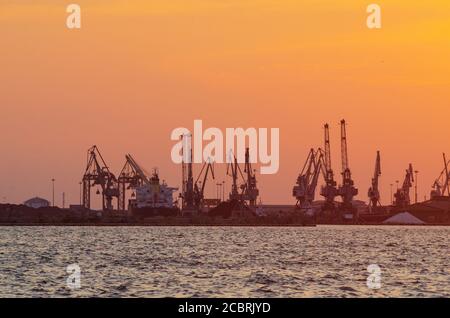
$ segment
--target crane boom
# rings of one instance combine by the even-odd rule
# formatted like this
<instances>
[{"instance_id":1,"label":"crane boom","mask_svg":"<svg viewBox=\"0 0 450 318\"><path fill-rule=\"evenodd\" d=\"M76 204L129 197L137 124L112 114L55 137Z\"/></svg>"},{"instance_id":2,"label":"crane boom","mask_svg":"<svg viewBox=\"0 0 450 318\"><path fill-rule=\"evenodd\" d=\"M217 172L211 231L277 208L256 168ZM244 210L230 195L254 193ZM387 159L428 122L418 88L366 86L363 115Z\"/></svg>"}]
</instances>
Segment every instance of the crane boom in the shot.
<instances>
[{"instance_id":1,"label":"crane boom","mask_svg":"<svg viewBox=\"0 0 450 318\"><path fill-rule=\"evenodd\" d=\"M145 171L134 159L130 154L128 154L125 156L127 161L132 167L136 172L141 179L146 183L149 184L150 182L148 175Z\"/></svg>"},{"instance_id":2,"label":"crane boom","mask_svg":"<svg viewBox=\"0 0 450 318\"><path fill-rule=\"evenodd\" d=\"M333 180L333 173L331 165L331 155L330 144L329 125L325 123L324 128L324 136L325 156L325 166L326 174L325 176L326 180L332 182Z\"/></svg>"},{"instance_id":3,"label":"crane boom","mask_svg":"<svg viewBox=\"0 0 450 318\"><path fill-rule=\"evenodd\" d=\"M348 159L347 140L346 129L346 125L345 120L341 120L341 153L342 169L342 173L350 172L349 168Z\"/></svg>"},{"instance_id":4,"label":"crane boom","mask_svg":"<svg viewBox=\"0 0 450 318\"><path fill-rule=\"evenodd\" d=\"M447 162L445 153L443 153L444 167L445 173L444 184L444 188L443 190L444 194L446 189L447 189L447 193L449 197L450 195L450 187L449 182L450 176L449 172L448 167L450 163L450 161L448 162Z\"/></svg>"},{"instance_id":5,"label":"crane boom","mask_svg":"<svg viewBox=\"0 0 450 318\"><path fill-rule=\"evenodd\" d=\"M444 168L441 170L440 174L436 180L434 182L432 186L433 190L431 192L431 198L442 196L446 195L450 197L450 170L449 172L450 160L448 161L447 161L445 153L443 153Z\"/></svg>"},{"instance_id":6,"label":"crane boom","mask_svg":"<svg viewBox=\"0 0 450 318\"><path fill-rule=\"evenodd\" d=\"M377 155L375 168L374 177L374 183L378 189L378 178L381 174L381 168L380 153L381 152L377 151Z\"/></svg>"}]
</instances>

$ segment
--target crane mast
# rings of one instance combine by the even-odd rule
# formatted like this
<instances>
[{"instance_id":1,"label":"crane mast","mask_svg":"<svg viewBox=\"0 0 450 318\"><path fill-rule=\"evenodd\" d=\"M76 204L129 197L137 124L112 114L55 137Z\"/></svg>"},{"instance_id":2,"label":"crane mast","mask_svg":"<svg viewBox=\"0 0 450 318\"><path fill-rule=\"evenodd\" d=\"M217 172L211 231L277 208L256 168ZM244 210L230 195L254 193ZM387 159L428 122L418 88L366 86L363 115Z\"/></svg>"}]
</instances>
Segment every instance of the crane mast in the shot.
<instances>
[{"instance_id":1,"label":"crane mast","mask_svg":"<svg viewBox=\"0 0 450 318\"><path fill-rule=\"evenodd\" d=\"M229 175L231 170L232 183L230 195L230 200L239 200L239 194L237 182L238 178L238 165L236 156L233 155L233 162L228 163L227 168L227 175Z\"/></svg>"},{"instance_id":2,"label":"crane mast","mask_svg":"<svg viewBox=\"0 0 450 318\"><path fill-rule=\"evenodd\" d=\"M368 191L368 196L370 200L369 203L369 208L373 209L379 207L377 206L381 206L380 199L379 187L379 183L378 179L381 174L381 166L380 153L378 150L377 153L375 165L374 175L372 179L371 186Z\"/></svg>"},{"instance_id":3,"label":"crane mast","mask_svg":"<svg viewBox=\"0 0 450 318\"><path fill-rule=\"evenodd\" d=\"M204 200L204 191L209 173L211 173L213 180L214 178L214 170L213 165L209 159L204 163L200 172L195 181L194 180L194 176L192 160L192 155L191 134L180 136L183 145L182 152L182 190L180 194L182 201L182 214L190 214L200 212L203 206ZM189 153L186 157L185 151Z\"/></svg>"},{"instance_id":4,"label":"crane mast","mask_svg":"<svg viewBox=\"0 0 450 318\"><path fill-rule=\"evenodd\" d=\"M324 126L324 133L325 157L325 163L326 163L325 167L327 170L331 170L331 166L330 145L329 126L330 125L326 124Z\"/></svg>"},{"instance_id":5,"label":"crane mast","mask_svg":"<svg viewBox=\"0 0 450 318\"><path fill-rule=\"evenodd\" d=\"M341 120L341 154L342 172L344 175L344 179L349 179L351 178L350 171L348 164L348 157L347 144L346 125L345 120Z\"/></svg>"},{"instance_id":6,"label":"crane mast","mask_svg":"<svg viewBox=\"0 0 450 318\"><path fill-rule=\"evenodd\" d=\"M183 142L182 155L182 192L180 196L182 200L182 209L188 211L195 210L195 206L194 201L195 201L194 186L193 174L192 163L192 154L191 135L182 135L181 138ZM189 152L186 155L185 151Z\"/></svg>"},{"instance_id":7,"label":"crane mast","mask_svg":"<svg viewBox=\"0 0 450 318\"><path fill-rule=\"evenodd\" d=\"M346 124L345 120L341 120L341 146L342 174L342 184L339 188L339 194L342 199L341 209L344 215L350 212L355 216L355 210L352 203L353 201L353 197L358 194L358 189L354 187L354 182L351 177L351 171L349 167L348 154L347 143Z\"/></svg>"},{"instance_id":8,"label":"crane mast","mask_svg":"<svg viewBox=\"0 0 450 318\"><path fill-rule=\"evenodd\" d=\"M324 176L325 181L325 185L321 187L320 193L325 199L325 203L322 208L324 210L328 210L335 211L335 204L334 200L337 195L336 181L334 179L334 174L331 165L330 135L329 132L329 125L325 123L324 128L324 146L325 150L324 159L323 158L324 163L322 169Z\"/></svg>"},{"instance_id":9,"label":"crane mast","mask_svg":"<svg viewBox=\"0 0 450 318\"><path fill-rule=\"evenodd\" d=\"M248 201L249 201L249 206L251 207L255 207L256 205L257 198L259 194L259 191L257 187L257 182L256 178L255 171L252 167L250 160L250 157L249 148L246 148L244 173L246 173L246 179L244 195L244 199Z\"/></svg>"}]
</instances>

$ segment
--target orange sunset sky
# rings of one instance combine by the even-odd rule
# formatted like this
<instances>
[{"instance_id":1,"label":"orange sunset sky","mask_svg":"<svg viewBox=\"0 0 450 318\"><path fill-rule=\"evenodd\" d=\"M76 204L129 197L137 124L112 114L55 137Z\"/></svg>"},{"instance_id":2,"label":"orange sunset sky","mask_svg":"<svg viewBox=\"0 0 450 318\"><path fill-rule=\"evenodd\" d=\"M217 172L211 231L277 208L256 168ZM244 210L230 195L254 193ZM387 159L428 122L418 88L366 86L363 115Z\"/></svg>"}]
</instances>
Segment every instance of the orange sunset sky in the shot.
<instances>
[{"instance_id":1,"label":"orange sunset sky","mask_svg":"<svg viewBox=\"0 0 450 318\"><path fill-rule=\"evenodd\" d=\"M277 175L258 176L260 192L264 203L295 203L291 191L310 147L322 146L323 124L329 121L331 128L333 163L336 176L340 181L339 120L345 118L348 124L350 166L359 194L358 199L367 201L367 192L373 172L376 151L381 150L382 162L381 190L383 203L390 202L389 184L402 179L410 161L419 172L419 198L429 197L432 183L443 167L442 151L450 157L449 127L450 109L450 0L345 0L113 0L76 0L82 11L82 27L79 31L66 29L66 6L73 1L51 0L0 0L0 143L0 201L18 203L36 195L51 199L51 177L56 179L56 204L61 205L61 193L65 191L67 204L79 202L79 182L84 171L87 149L94 144L98 145L111 169L118 174L124 162L124 155L129 152L148 170L158 166L162 178L175 187L181 184L181 168L170 161L171 131L180 126L192 128L194 119L202 119L205 127L280 127L280 169ZM371 30L366 27L366 6L375 2L382 7L382 30ZM217 181L230 180L220 167L217 171ZM213 195L216 189L209 187L209 194Z\"/></svg>"}]
</instances>

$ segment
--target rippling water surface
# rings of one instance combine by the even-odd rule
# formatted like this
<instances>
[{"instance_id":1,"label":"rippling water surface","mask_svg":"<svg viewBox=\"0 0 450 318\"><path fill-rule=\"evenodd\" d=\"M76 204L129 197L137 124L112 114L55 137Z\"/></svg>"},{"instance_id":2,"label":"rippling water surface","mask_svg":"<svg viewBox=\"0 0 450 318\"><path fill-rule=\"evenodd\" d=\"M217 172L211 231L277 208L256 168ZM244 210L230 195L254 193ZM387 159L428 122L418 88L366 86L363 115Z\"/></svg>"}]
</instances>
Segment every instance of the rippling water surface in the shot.
<instances>
[{"instance_id":1,"label":"rippling water surface","mask_svg":"<svg viewBox=\"0 0 450 318\"><path fill-rule=\"evenodd\" d=\"M426 297L450 297L449 245L450 227L401 227L319 226L315 228L289 227L72 227L0 227L0 297L68 297L81 296L114 297L334 297L386 296L403 297L413 296ZM77 262L81 269L81 289L70 290L66 284L67 277L66 266ZM381 269L381 289L375 290L367 288L367 267L371 264L378 264Z\"/></svg>"}]
</instances>

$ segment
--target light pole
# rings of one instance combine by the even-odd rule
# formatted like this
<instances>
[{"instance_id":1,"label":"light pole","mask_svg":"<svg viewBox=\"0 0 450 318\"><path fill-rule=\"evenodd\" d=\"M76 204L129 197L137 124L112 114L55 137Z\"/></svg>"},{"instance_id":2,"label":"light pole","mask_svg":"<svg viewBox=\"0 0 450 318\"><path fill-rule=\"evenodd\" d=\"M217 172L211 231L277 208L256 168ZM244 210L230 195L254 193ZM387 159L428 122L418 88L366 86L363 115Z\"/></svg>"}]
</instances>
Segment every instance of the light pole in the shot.
<instances>
[{"instance_id":1,"label":"light pole","mask_svg":"<svg viewBox=\"0 0 450 318\"><path fill-rule=\"evenodd\" d=\"M55 179L53 178L51 179L52 183L52 205L54 208L55 204Z\"/></svg>"},{"instance_id":2,"label":"light pole","mask_svg":"<svg viewBox=\"0 0 450 318\"><path fill-rule=\"evenodd\" d=\"M79 182L79 193L80 207L82 203L82 182Z\"/></svg>"},{"instance_id":3,"label":"light pole","mask_svg":"<svg viewBox=\"0 0 450 318\"><path fill-rule=\"evenodd\" d=\"M393 185L391 182L390 187L390 197L391 201L390 199L391 202L391 206L393 203Z\"/></svg>"},{"instance_id":4,"label":"light pole","mask_svg":"<svg viewBox=\"0 0 450 318\"><path fill-rule=\"evenodd\" d=\"M414 171L415 173L415 202L417 205L418 199L418 172L420 171L416 170Z\"/></svg>"},{"instance_id":5,"label":"light pole","mask_svg":"<svg viewBox=\"0 0 450 318\"><path fill-rule=\"evenodd\" d=\"M399 189L399 180L396 180L396 195L398 193ZM393 206L394 204L394 198L393 200ZM395 193L394 196L395 198Z\"/></svg>"},{"instance_id":6,"label":"light pole","mask_svg":"<svg viewBox=\"0 0 450 318\"><path fill-rule=\"evenodd\" d=\"M222 185L221 183L216 183L216 199L219 200L220 200L220 192L221 194L220 188Z\"/></svg>"},{"instance_id":7,"label":"light pole","mask_svg":"<svg viewBox=\"0 0 450 318\"><path fill-rule=\"evenodd\" d=\"M222 182L223 187L222 188L222 201L225 201L225 181Z\"/></svg>"}]
</instances>

